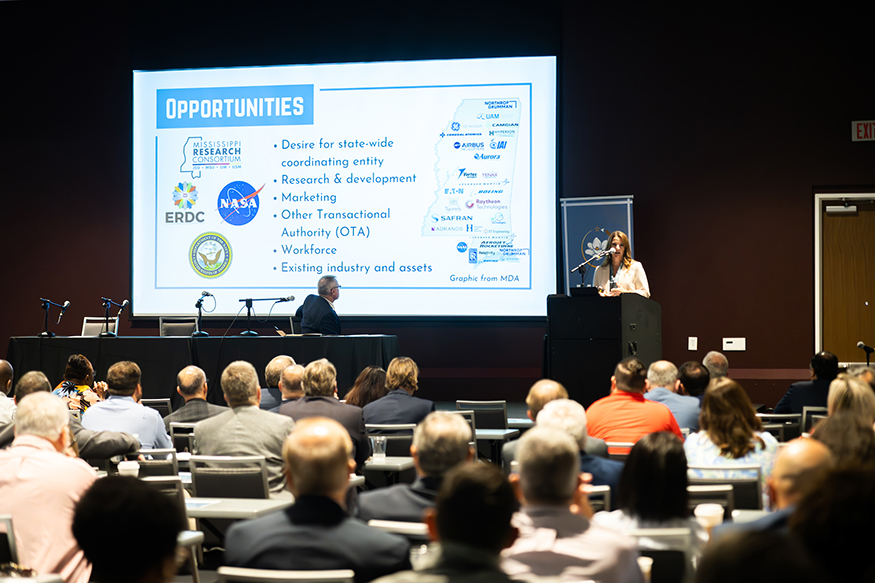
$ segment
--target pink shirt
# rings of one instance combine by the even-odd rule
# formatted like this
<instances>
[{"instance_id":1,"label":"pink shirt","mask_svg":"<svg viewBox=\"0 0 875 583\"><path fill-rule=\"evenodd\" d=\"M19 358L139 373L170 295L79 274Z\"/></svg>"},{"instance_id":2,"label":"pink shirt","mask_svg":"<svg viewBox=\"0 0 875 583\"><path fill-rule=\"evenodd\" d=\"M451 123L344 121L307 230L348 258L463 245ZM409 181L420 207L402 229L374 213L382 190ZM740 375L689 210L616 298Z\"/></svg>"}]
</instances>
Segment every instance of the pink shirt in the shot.
<instances>
[{"instance_id":1,"label":"pink shirt","mask_svg":"<svg viewBox=\"0 0 875 583\"><path fill-rule=\"evenodd\" d=\"M16 438L8 449L0 451L0 513L11 514L19 553L19 563L34 569L40 574L60 574L66 583L87 583L90 577L91 567L73 536L71 528L75 504L96 479L95 471L81 459L70 458L56 451L48 440L32 435L23 435Z\"/></svg>"}]
</instances>

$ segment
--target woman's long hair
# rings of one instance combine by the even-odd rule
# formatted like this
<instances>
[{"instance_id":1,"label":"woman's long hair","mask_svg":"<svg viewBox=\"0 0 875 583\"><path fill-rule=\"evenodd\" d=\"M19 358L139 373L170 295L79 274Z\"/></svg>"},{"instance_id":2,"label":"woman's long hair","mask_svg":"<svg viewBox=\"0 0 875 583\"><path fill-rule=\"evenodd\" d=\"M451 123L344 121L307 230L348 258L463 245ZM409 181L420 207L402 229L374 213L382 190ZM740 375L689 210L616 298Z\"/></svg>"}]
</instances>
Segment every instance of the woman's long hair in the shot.
<instances>
[{"instance_id":1,"label":"woman's long hair","mask_svg":"<svg viewBox=\"0 0 875 583\"><path fill-rule=\"evenodd\" d=\"M389 392L386 386L386 373L381 367L375 366L369 366L364 368L357 378L353 387L345 396L345 400L346 404L362 407L384 396Z\"/></svg>"},{"instance_id":2,"label":"woman's long hair","mask_svg":"<svg viewBox=\"0 0 875 583\"><path fill-rule=\"evenodd\" d=\"M748 396L739 383L725 377L713 380L705 392L700 417L700 427L721 450L721 454L736 459L741 458L755 449L755 441L764 447L764 441L754 433L762 430L762 423L757 416Z\"/></svg>"},{"instance_id":3,"label":"woman's long hair","mask_svg":"<svg viewBox=\"0 0 875 583\"><path fill-rule=\"evenodd\" d=\"M624 248L624 253L622 259L623 265L627 270L631 265L633 260L631 255L631 251L629 247L629 240L626 234L621 231L614 231L609 236L607 240L607 247L609 250L612 245L613 238L619 238ZM609 253L606 257L602 265L607 266L611 266L612 257Z\"/></svg>"},{"instance_id":4,"label":"woman's long hair","mask_svg":"<svg viewBox=\"0 0 875 583\"><path fill-rule=\"evenodd\" d=\"M658 432L646 435L637 442L630 452L621 475L618 490L618 506L627 514L636 518L663 522L676 518L685 518L689 516L687 484L687 463L683 443L677 436L669 432Z\"/></svg>"}]
</instances>

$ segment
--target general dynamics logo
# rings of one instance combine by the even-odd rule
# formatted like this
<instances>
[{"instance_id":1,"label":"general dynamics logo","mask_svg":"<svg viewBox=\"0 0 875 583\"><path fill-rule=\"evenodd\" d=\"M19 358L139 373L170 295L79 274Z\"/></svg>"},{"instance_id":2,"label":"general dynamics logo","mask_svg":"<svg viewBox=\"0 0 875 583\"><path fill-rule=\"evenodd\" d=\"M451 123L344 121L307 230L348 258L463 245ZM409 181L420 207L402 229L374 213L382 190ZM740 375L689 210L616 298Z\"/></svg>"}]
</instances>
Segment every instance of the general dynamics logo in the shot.
<instances>
[{"instance_id":1,"label":"general dynamics logo","mask_svg":"<svg viewBox=\"0 0 875 583\"><path fill-rule=\"evenodd\" d=\"M190 247L189 254L190 265L200 276L210 279L219 277L225 273L231 264L232 252L230 244L226 238L219 233L209 232L202 234L193 241Z\"/></svg>"},{"instance_id":2,"label":"general dynamics logo","mask_svg":"<svg viewBox=\"0 0 875 583\"><path fill-rule=\"evenodd\" d=\"M223 221L236 226L246 225L255 218L259 208L258 194L263 190L264 185L256 191L248 182L236 181L226 185L219 194L217 204L217 209Z\"/></svg>"}]
</instances>

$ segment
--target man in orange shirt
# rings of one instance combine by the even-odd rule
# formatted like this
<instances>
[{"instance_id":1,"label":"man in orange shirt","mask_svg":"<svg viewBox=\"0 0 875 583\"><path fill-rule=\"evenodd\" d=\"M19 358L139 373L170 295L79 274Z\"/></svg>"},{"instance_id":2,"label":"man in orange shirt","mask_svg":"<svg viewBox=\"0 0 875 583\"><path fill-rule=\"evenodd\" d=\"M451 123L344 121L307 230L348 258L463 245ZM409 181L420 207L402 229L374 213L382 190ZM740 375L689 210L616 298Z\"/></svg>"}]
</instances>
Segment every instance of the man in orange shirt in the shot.
<instances>
[{"instance_id":1,"label":"man in orange shirt","mask_svg":"<svg viewBox=\"0 0 875 583\"><path fill-rule=\"evenodd\" d=\"M631 357L619 362L611 379L611 394L593 403L586 412L589 435L610 442L624 442L635 443L643 436L653 432L668 431L683 439L680 429L671 411L664 404L644 399L647 368L638 358Z\"/></svg>"}]
</instances>

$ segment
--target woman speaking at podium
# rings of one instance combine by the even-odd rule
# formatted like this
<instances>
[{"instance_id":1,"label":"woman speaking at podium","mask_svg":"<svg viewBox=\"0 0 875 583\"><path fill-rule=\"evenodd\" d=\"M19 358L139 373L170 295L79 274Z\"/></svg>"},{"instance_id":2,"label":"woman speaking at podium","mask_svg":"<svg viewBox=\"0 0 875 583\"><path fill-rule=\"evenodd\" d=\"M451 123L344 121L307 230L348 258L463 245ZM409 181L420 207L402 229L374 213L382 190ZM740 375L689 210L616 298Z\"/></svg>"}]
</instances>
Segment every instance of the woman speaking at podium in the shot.
<instances>
[{"instance_id":1,"label":"woman speaking at podium","mask_svg":"<svg viewBox=\"0 0 875 583\"><path fill-rule=\"evenodd\" d=\"M645 297L650 298L650 289L644 269L641 263L632 259L627 235L621 231L614 231L609 238L610 244L605 261L595 270L593 285L599 288L601 296L617 296L623 293L636 293Z\"/></svg>"}]
</instances>

